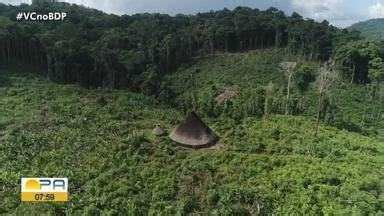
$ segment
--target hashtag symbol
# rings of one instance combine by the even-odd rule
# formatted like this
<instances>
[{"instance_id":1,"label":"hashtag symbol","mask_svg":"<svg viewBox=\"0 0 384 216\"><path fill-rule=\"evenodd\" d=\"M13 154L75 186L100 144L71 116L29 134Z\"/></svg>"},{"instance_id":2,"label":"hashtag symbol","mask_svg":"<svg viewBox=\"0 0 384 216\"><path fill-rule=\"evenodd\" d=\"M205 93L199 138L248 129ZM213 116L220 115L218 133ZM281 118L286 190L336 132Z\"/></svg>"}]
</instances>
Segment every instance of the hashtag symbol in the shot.
<instances>
[{"instance_id":1,"label":"hashtag symbol","mask_svg":"<svg viewBox=\"0 0 384 216\"><path fill-rule=\"evenodd\" d=\"M23 18L23 14L22 13L18 13L16 17L16 18L18 21L22 19Z\"/></svg>"}]
</instances>

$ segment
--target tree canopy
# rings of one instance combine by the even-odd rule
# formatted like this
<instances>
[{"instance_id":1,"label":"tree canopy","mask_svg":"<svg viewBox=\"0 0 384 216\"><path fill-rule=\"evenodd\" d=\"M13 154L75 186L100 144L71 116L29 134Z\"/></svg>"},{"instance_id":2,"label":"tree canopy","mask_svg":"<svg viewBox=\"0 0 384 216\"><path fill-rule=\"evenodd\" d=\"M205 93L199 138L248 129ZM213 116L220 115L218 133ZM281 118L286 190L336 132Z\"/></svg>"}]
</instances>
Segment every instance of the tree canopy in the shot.
<instances>
[{"instance_id":1,"label":"tree canopy","mask_svg":"<svg viewBox=\"0 0 384 216\"><path fill-rule=\"evenodd\" d=\"M16 59L42 68L46 76L52 80L64 83L78 83L85 87L128 88L134 90L144 90L150 93L154 93L159 79L163 75L174 71L183 64L189 63L197 56L213 54L219 52L240 52L249 50L278 47L311 60L327 60L332 56L335 49L335 44L340 42L339 38L344 37L343 41L348 41L354 39L350 32L337 29L326 22L319 23L312 20L306 20L296 13L288 16L276 8L271 8L263 11L246 7L238 7L233 10L226 9L193 15L140 14L119 16L106 14L100 11L66 3L43 3L29 5L9 6L0 3L0 25L1 29L0 54L2 61L11 62ZM15 19L17 11L63 11L68 13L68 18L63 22L11 22Z\"/></svg>"}]
</instances>

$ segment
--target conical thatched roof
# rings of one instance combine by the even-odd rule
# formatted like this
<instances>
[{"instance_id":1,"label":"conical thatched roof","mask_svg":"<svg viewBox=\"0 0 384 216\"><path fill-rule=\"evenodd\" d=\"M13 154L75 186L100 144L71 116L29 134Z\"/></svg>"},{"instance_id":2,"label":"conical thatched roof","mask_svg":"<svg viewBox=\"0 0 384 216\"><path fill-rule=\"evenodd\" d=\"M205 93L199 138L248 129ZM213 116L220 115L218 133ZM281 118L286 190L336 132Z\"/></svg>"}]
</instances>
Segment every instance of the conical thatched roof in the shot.
<instances>
[{"instance_id":1,"label":"conical thatched roof","mask_svg":"<svg viewBox=\"0 0 384 216\"><path fill-rule=\"evenodd\" d=\"M209 147L215 144L218 140L218 138L212 130L199 118L195 112L192 112L181 124L174 129L170 135L170 138L174 141L186 147L197 148L202 148Z\"/></svg>"}]
</instances>

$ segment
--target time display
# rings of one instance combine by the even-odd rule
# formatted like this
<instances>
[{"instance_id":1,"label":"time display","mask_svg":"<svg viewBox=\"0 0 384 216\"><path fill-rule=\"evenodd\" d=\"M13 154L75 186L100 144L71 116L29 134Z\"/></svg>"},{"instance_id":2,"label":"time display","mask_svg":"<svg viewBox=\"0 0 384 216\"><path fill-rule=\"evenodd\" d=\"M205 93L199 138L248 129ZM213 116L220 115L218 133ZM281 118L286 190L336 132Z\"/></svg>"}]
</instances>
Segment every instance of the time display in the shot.
<instances>
[{"instance_id":1,"label":"time display","mask_svg":"<svg viewBox=\"0 0 384 216\"><path fill-rule=\"evenodd\" d=\"M68 193L52 192L23 192L22 195L21 200L27 202L67 202L68 200Z\"/></svg>"},{"instance_id":2,"label":"time display","mask_svg":"<svg viewBox=\"0 0 384 216\"><path fill-rule=\"evenodd\" d=\"M37 193L34 195L35 201L55 201L55 194L49 193Z\"/></svg>"}]
</instances>

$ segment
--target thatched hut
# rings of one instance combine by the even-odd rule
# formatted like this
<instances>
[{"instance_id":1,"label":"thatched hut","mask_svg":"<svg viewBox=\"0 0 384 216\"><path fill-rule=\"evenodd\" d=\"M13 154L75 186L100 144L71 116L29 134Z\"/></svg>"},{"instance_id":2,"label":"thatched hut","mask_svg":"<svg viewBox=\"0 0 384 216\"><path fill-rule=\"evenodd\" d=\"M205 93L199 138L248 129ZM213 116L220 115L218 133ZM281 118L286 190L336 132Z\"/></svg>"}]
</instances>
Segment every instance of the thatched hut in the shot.
<instances>
[{"instance_id":1,"label":"thatched hut","mask_svg":"<svg viewBox=\"0 0 384 216\"><path fill-rule=\"evenodd\" d=\"M191 112L187 117L181 124L174 129L170 135L170 137L172 140L185 147L196 148L204 148L212 146L216 144L218 140L218 136L201 120L195 112Z\"/></svg>"}]
</instances>

